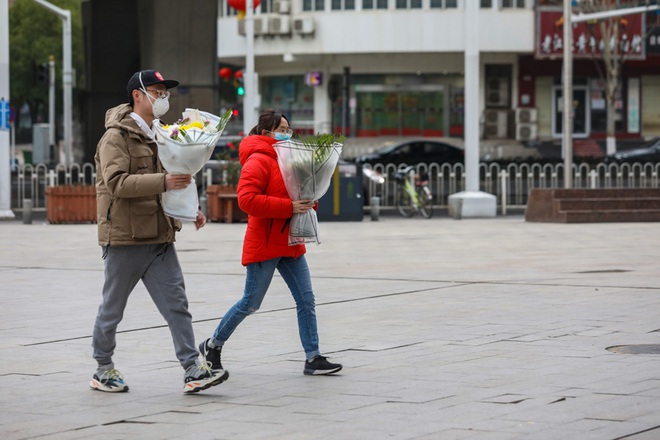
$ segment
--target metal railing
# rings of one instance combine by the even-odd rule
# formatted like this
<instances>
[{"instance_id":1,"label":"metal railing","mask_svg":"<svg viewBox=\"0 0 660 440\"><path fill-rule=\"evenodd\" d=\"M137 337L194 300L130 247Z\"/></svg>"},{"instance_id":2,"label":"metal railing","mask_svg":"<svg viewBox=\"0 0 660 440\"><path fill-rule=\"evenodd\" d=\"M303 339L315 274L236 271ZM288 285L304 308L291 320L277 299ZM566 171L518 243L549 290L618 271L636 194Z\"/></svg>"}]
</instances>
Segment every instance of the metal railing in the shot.
<instances>
[{"instance_id":1,"label":"metal railing","mask_svg":"<svg viewBox=\"0 0 660 440\"><path fill-rule=\"evenodd\" d=\"M480 190L496 196L502 214L506 214L508 208L522 208L526 207L529 191L533 188L563 188L564 163L516 163L504 164L483 162L479 164L480 182ZM61 164L51 168L43 164L21 166L12 173L12 209L22 211L24 199L31 199L34 210L45 210L45 190L46 186L73 184L94 185L97 179L93 163L67 165ZM581 163L573 165L573 188L658 188L660 184L660 163L650 163L596 164ZM434 205L440 208L447 207L449 195L465 190L465 173L463 164L432 164L420 164L415 167L418 173L427 173L430 179L429 184L434 197ZM395 194L394 173L405 165L364 165L382 175L382 184L365 177L364 182L365 204L371 196L380 196L380 205L384 207L395 206ZM211 170L207 169L204 176L198 184L204 193L211 180Z\"/></svg>"},{"instance_id":2,"label":"metal railing","mask_svg":"<svg viewBox=\"0 0 660 440\"><path fill-rule=\"evenodd\" d=\"M530 190L534 188L564 188L564 163L516 163L504 164L483 162L479 164L480 182L480 190L496 195L502 214L506 214L508 208L525 208ZM658 188L660 183L660 163L635 163L609 164L601 163L595 164L581 163L573 165L573 188ZM465 190L464 164L441 164L433 163L416 165L417 174L427 173L429 177L429 185L434 197L434 205L441 208L447 208L449 195ZM396 189L393 177L396 171L407 165L375 164L374 166L364 165L381 175L384 179L383 184L371 179L364 180L366 201L372 196L380 196L380 206L395 206Z\"/></svg>"},{"instance_id":3,"label":"metal railing","mask_svg":"<svg viewBox=\"0 0 660 440\"><path fill-rule=\"evenodd\" d=\"M91 163L66 165L62 163L58 163L54 168L50 168L45 164L27 164L17 167L16 171L12 173L12 181L11 208L17 210L23 210L23 204L25 199L32 200L32 209L37 211L46 209L45 200L45 190L47 186L72 185L72 184L89 185L94 185L96 181L95 165Z\"/></svg>"}]
</instances>

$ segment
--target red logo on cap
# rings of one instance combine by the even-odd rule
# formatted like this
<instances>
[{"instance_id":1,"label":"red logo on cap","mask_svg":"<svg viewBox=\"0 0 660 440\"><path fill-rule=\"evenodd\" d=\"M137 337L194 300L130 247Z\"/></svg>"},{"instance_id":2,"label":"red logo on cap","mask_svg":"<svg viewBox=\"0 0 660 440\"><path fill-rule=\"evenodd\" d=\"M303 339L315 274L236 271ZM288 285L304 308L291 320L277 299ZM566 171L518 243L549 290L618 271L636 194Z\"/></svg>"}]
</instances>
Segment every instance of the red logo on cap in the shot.
<instances>
[{"instance_id":1,"label":"red logo on cap","mask_svg":"<svg viewBox=\"0 0 660 440\"><path fill-rule=\"evenodd\" d=\"M157 71L153 74L161 81L164 81L164 79L161 74Z\"/></svg>"}]
</instances>

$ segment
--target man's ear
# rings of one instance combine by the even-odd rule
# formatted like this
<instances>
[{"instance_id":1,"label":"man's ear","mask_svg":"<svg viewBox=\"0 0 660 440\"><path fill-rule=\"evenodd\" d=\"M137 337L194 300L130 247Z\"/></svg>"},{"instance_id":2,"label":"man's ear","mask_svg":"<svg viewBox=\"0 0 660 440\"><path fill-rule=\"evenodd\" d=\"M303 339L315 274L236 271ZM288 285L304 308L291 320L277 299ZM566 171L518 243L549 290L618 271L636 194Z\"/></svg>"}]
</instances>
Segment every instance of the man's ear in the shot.
<instances>
[{"instance_id":1,"label":"man's ear","mask_svg":"<svg viewBox=\"0 0 660 440\"><path fill-rule=\"evenodd\" d=\"M133 89L132 94L132 96L135 103L142 93L139 89Z\"/></svg>"}]
</instances>

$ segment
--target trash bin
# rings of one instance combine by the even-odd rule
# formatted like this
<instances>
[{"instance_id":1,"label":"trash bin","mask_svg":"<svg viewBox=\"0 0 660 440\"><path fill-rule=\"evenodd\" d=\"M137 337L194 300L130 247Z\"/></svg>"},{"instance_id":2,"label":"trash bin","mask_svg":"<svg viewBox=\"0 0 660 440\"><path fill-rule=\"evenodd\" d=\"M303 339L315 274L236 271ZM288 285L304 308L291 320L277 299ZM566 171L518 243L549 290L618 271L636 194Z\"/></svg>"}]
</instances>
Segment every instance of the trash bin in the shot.
<instances>
[{"instance_id":1,"label":"trash bin","mask_svg":"<svg viewBox=\"0 0 660 440\"><path fill-rule=\"evenodd\" d=\"M361 167L353 163L340 161L334 174L329 188L325 195L319 201L317 213L319 221L363 221L363 188L361 171Z\"/></svg>"}]
</instances>

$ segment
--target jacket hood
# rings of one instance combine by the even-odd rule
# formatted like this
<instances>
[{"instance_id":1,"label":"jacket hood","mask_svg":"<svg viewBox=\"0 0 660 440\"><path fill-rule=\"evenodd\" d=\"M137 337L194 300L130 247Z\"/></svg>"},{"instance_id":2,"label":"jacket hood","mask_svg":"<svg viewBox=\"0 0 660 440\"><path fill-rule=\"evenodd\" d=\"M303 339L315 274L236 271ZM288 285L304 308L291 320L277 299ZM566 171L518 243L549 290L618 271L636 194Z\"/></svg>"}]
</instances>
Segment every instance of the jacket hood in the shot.
<instances>
[{"instance_id":1,"label":"jacket hood","mask_svg":"<svg viewBox=\"0 0 660 440\"><path fill-rule=\"evenodd\" d=\"M274 158L277 159L277 154L272 145L277 142L277 141L269 136L259 135L251 135L244 138L239 145L239 160L241 165L245 165L245 163L250 156L255 153L265 154Z\"/></svg>"},{"instance_id":2,"label":"jacket hood","mask_svg":"<svg viewBox=\"0 0 660 440\"><path fill-rule=\"evenodd\" d=\"M130 116L130 114L133 110L131 106L125 103L109 109L106 113L105 122L105 129L114 128L119 128L127 131L130 133L140 136L144 136L144 134L135 121Z\"/></svg>"}]
</instances>

